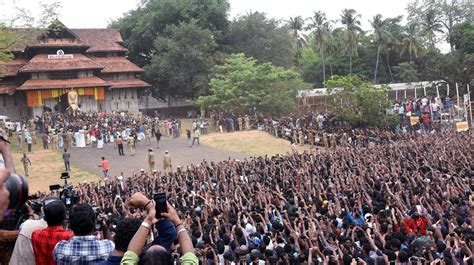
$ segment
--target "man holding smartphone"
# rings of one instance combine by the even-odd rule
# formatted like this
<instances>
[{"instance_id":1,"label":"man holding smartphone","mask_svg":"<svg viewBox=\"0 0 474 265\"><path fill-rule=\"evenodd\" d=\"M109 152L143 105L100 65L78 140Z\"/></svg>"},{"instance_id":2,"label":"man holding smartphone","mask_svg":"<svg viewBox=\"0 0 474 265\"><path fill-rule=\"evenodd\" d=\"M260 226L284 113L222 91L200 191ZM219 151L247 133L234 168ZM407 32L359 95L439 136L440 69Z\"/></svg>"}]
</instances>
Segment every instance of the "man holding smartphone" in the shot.
<instances>
[{"instance_id":1,"label":"man holding smartphone","mask_svg":"<svg viewBox=\"0 0 474 265\"><path fill-rule=\"evenodd\" d=\"M146 217L140 228L137 231L129 245L128 249L123 258L121 264L133 265L139 263L139 256L142 252L144 246L151 230L151 226L157 223L156 208L154 200L150 200L141 193L135 193L130 199L129 204L134 207L144 207L147 213ZM171 222L174 227L178 230L177 235L178 241L183 255L180 260L182 264L198 265L198 259L194 253L193 245L190 237L186 229L180 219L175 209L167 202L167 213L161 213L161 217ZM143 256L143 259L147 259L157 255L162 256L167 259L172 260L171 253L161 245L154 244L154 245L147 249ZM162 235L160 231L158 235ZM157 206L161 208L163 206Z\"/></svg>"}]
</instances>

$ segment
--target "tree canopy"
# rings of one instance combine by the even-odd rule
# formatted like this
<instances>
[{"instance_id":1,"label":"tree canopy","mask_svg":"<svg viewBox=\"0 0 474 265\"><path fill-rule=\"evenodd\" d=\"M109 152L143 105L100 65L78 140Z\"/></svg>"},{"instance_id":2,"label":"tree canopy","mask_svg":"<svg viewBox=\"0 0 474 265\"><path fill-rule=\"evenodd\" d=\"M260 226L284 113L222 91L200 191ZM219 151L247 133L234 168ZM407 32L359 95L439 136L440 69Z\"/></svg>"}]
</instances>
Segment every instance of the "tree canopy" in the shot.
<instances>
[{"instance_id":1,"label":"tree canopy","mask_svg":"<svg viewBox=\"0 0 474 265\"><path fill-rule=\"evenodd\" d=\"M405 24L402 14L389 17L375 16L371 18L361 16L357 9L343 9L338 17L327 17L324 12L316 10L310 18L295 16L280 20L270 18L263 12L250 12L232 19L228 17L230 6L227 0L179 1L164 0L144 0L137 8L111 24L121 32L131 60L146 69L144 76L147 81L154 85L154 95L161 97L182 97L195 99L199 96L209 93L210 74L215 65L221 65L232 53L242 53L255 59L257 64L268 63L296 71L304 81L315 87L322 87L331 76L353 74L365 81L381 84L386 83L443 80L453 86L456 82L461 84L461 92L469 82L472 87L473 63L473 2L468 0L414 0L407 5L408 16ZM371 22L371 27L363 29L364 21ZM441 48L448 44L449 50Z\"/></svg>"},{"instance_id":2,"label":"tree canopy","mask_svg":"<svg viewBox=\"0 0 474 265\"><path fill-rule=\"evenodd\" d=\"M295 110L296 104L296 91L309 88L309 85L304 83L295 71L277 67L270 63L265 63L259 64L255 58L247 57L243 54L233 54L226 60L224 65L215 65L213 72L213 77L210 82L210 94L207 96L202 96L198 98L198 103L202 109L212 109L233 112L237 114L242 114L254 108L259 111L277 116L290 113Z\"/></svg>"},{"instance_id":3,"label":"tree canopy","mask_svg":"<svg viewBox=\"0 0 474 265\"><path fill-rule=\"evenodd\" d=\"M334 95L334 102L330 106L332 109L333 113L337 113L338 117L352 125L358 127L367 127L388 126L393 125L394 118L385 114L385 109L391 106L387 96L387 90L384 86L378 87L374 86L370 83L365 81L354 75L349 75L345 76L333 76L325 83L329 93Z\"/></svg>"}]
</instances>

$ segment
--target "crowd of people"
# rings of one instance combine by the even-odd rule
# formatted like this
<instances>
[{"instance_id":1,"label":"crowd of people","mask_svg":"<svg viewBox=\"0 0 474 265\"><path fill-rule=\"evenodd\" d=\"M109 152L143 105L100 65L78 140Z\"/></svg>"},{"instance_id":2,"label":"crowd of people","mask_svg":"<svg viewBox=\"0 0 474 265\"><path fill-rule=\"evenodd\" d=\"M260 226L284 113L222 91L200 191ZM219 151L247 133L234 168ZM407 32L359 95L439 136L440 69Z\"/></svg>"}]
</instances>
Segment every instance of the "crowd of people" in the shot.
<instances>
[{"instance_id":1,"label":"crowd of people","mask_svg":"<svg viewBox=\"0 0 474 265\"><path fill-rule=\"evenodd\" d=\"M40 138L44 149L70 149L74 147L81 148L88 146L101 149L108 144L115 144L123 148L119 151L119 155L124 155L123 150L124 143L129 149L132 156L138 143L142 141L151 146L152 138L156 138L157 145L160 146L161 137L166 136L176 138L180 137L181 127L181 120L172 118L168 119L124 112L115 112L111 113L99 112L79 113L75 116L70 116L60 113L55 113L45 112L42 117L36 117L25 122L17 129L16 140L16 145L21 148L25 142L28 146L28 151L31 152L31 148Z\"/></svg>"},{"instance_id":2,"label":"crowd of people","mask_svg":"<svg viewBox=\"0 0 474 265\"><path fill-rule=\"evenodd\" d=\"M40 220L24 222L20 229L11 264L22 264L18 259L34 259L41 265L41 258L59 264L101 262L109 264L169 264L180 260L182 264L292 264L473 264L474 233L472 229L474 202L474 166L472 158L472 133L440 132L435 135L412 132L398 133L381 130L354 130L354 136L347 135L347 141L337 142L334 147L284 155L247 158L241 161L231 159L212 162L206 161L172 171L149 174L143 171L129 176L112 176L97 183L81 183L69 189L67 198L57 191L36 193L36 202L43 207L27 206L29 218ZM152 196L159 192L165 192L169 203L168 210L162 218L156 219ZM18 218L13 211L2 223ZM299 123L301 127L314 120L301 118ZM52 214L48 205L55 206Z\"/></svg>"}]
</instances>

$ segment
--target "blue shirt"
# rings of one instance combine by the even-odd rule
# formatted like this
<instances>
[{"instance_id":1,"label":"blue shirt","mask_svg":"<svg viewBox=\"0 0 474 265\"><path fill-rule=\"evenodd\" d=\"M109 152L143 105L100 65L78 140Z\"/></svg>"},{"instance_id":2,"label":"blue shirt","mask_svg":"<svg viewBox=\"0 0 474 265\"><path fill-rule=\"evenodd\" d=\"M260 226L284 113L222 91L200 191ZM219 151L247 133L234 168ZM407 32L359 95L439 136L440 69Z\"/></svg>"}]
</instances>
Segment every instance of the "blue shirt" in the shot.
<instances>
[{"instance_id":1,"label":"blue shirt","mask_svg":"<svg viewBox=\"0 0 474 265\"><path fill-rule=\"evenodd\" d=\"M115 247L113 242L109 240L98 240L94 235L90 235L86 236L75 236L67 241L63 240L56 245L53 253L53 257L58 265L67 264L89 264L98 263L106 260L112 253Z\"/></svg>"}]
</instances>

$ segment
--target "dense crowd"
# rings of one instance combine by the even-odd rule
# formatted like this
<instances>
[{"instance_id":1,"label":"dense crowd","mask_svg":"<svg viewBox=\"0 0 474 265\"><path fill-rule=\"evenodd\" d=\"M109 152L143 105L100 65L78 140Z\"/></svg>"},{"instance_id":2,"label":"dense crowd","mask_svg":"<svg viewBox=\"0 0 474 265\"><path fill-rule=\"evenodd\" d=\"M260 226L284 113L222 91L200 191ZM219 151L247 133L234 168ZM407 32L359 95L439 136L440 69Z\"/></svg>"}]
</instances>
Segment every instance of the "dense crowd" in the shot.
<instances>
[{"instance_id":1,"label":"dense crowd","mask_svg":"<svg viewBox=\"0 0 474 265\"><path fill-rule=\"evenodd\" d=\"M81 183L73 187L71 193L74 206L69 209L69 225L77 238L73 220L75 208L84 212L93 210L101 225L78 234L97 233L98 238L114 238L115 251L112 242L101 248L101 255L89 255L99 260L110 259L137 262L139 256L142 264L168 264L187 253L182 264L195 264L189 253L194 252L201 264L402 264L406 263L473 264L474 234L472 228L474 199L472 193L474 186L471 133L444 132L435 135L410 132L399 134L375 130L359 134L356 141L334 146L334 149L318 150L284 156L263 157L215 162L204 161L166 174L141 172L128 177L122 176L111 177L98 183ZM177 215L161 221L155 226L154 237L147 239L149 229L147 225L156 222L147 203L156 192L166 192L172 215L176 208ZM51 257L58 262L69 253L57 244ZM37 193L40 202L52 196L61 197L57 192ZM157 259L156 253L166 253L166 263L158 263ZM183 247L184 241L188 232L191 245ZM370 137L386 139L367 144ZM101 232L109 227L116 236ZM163 246L164 250L156 250L157 245ZM139 224L145 218L145 228ZM60 244L74 241L74 237ZM39 218L45 214L37 211ZM20 255L15 248L14 255Z\"/></svg>"},{"instance_id":2,"label":"dense crowd","mask_svg":"<svg viewBox=\"0 0 474 265\"><path fill-rule=\"evenodd\" d=\"M79 113L75 116L68 116L64 114L46 112L41 116L23 123L21 127L17 129L17 136L16 145L21 146L26 142L31 152L31 145L41 140L44 149L69 149L73 147L83 148L87 146L102 148L108 143L123 144L124 141L131 149L135 149L138 142L143 141L150 145L152 138L156 138L158 145L162 136L167 136L176 138L180 136L181 128L181 120L172 118L154 117L139 114L135 114L124 112L115 112L111 113L99 112Z\"/></svg>"}]
</instances>

